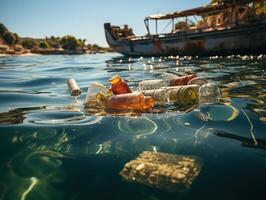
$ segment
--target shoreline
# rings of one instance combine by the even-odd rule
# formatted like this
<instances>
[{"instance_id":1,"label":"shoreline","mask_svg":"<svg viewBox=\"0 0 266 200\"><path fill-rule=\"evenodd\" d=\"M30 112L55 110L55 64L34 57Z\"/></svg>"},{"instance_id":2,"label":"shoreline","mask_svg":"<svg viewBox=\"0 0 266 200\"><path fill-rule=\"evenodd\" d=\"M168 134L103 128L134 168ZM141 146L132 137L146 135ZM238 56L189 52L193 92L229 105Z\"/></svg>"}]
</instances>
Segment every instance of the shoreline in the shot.
<instances>
[{"instance_id":1,"label":"shoreline","mask_svg":"<svg viewBox=\"0 0 266 200\"><path fill-rule=\"evenodd\" d=\"M29 56L46 55L74 55L91 54L101 54L114 52L109 50L95 51L90 51L72 50L59 50L51 49L53 50L46 49L44 50L29 50L17 52L15 51L11 53L6 52L2 53L1 51L0 56L0 57L17 56Z\"/></svg>"}]
</instances>

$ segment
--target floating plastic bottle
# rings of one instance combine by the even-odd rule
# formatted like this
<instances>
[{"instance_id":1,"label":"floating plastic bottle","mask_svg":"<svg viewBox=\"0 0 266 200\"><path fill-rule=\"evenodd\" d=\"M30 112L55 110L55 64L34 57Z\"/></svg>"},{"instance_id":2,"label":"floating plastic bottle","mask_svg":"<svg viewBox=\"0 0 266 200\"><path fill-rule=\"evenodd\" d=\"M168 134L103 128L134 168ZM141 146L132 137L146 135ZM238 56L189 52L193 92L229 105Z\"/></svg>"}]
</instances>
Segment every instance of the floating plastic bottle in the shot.
<instances>
[{"instance_id":1,"label":"floating plastic bottle","mask_svg":"<svg viewBox=\"0 0 266 200\"><path fill-rule=\"evenodd\" d=\"M188 85L197 85L201 86L209 82L205 79L201 77L197 77L192 79L188 82Z\"/></svg>"},{"instance_id":2,"label":"floating plastic bottle","mask_svg":"<svg viewBox=\"0 0 266 200\"><path fill-rule=\"evenodd\" d=\"M197 77L195 76L197 75L192 74L194 75L189 75L178 77L174 79L173 78L170 82L170 86L176 86L187 85L190 80Z\"/></svg>"},{"instance_id":3,"label":"floating plastic bottle","mask_svg":"<svg viewBox=\"0 0 266 200\"><path fill-rule=\"evenodd\" d=\"M183 86L167 87L163 89L168 91L167 92L169 100L170 103L174 103L181 106L189 105L193 105L198 103L199 96L198 91L199 93L199 86L197 85L185 85Z\"/></svg>"},{"instance_id":4,"label":"floating plastic bottle","mask_svg":"<svg viewBox=\"0 0 266 200\"><path fill-rule=\"evenodd\" d=\"M78 96L82 93L79 87L74 79L70 79L68 80L67 81L68 87L71 94L71 96Z\"/></svg>"},{"instance_id":5,"label":"floating plastic bottle","mask_svg":"<svg viewBox=\"0 0 266 200\"><path fill-rule=\"evenodd\" d=\"M176 86L187 85L189 81L197 77L195 75L191 75L183 76L179 77L173 74L166 73L166 74L161 75L162 79L149 80L145 80L140 82L138 88L141 91L150 90L154 90L159 89L163 87L172 86ZM197 80L195 84L199 83L201 79L199 80ZM202 81L203 83L203 78Z\"/></svg>"},{"instance_id":6,"label":"floating plastic bottle","mask_svg":"<svg viewBox=\"0 0 266 200\"><path fill-rule=\"evenodd\" d=\"M115 94L122 94L131 93L131 91L128 85L119 75L117 75L113 76L110 80L109 78L109 82L110 82L112 86L111 87L112 92Z\"/></svg>"},{"instance_id":7,"label":"floating plastic bottle","mask_svg":"<svg viewBox=\"0 0 266 200\"><path fill-rule=\"evenodd\" d=\"M102 93L98 93L97 96L98 99L104 102L106 110L127 110L144 111L144 112L149 110L150 109L154 106L154 99L153 101L152 97L144 96L144 94L140 92L134 92L136 93L131 93L116 95L109 96L105 95Z\"/></svg>"},{"instance_id":8,"label":"floating plastic bottle","mask_svg":"<svg viewBox=\"0 0 266 200\"><path fill-rule=\"evenodd\" d=\"M154 100L156 105L166 105L170 103L172 103L183 106L187 105L196 104L198 103L199 95L198 96L199 86L197 85L186 85L184 86L176 86L164 87L160 89L143 91L143 94L147 96L151 96Z\"/></svg>"},{"instance_id":9,"label":"floating plastic bottle","mask_svg":"<svg viewBox=\"0 0 266 200\"><path fill-rule=\"evenodd\" d=\"M89 107L94 108L104 107L103 102L96 98L96 96L97 94L101 92L102 93L105 95L112 94L112 92L103 85L99 83L92 83L89 87L87 93L87 95L84 102L85 107Z\"/></svg>"},{"instance_id":10,"label":"floating plastic bottle","mask_svg":"<svg viewBox=\"0 0 266 200\"><path fill-rule=\"evenodd\" d=\"M156 90L144 90L143 93L145 96L151 96L153 98L156 105L161 105L159 106L167 105L169 101L169 96L166 89L158 89Z\"/></svg>"},{"instance_id":11,"label":"floating plastic bottle","mask_svg":"<svg viewBox=\"0 0 266 200\"><path fill-rule=\"evenodd\" d=\"M166 83L167 81L168 85L170 85L170 81L179 77L178 75L171 73L165 72L161 74L160 79L163 79Z\"/></svg>"},{"instance_id":12,"label":"floating plastic bottle","mask_svg":"<svg viewBox=\"0 0 266 200\"><path fill-rule=\"evenodd\" d=\"M199 90L199 102L202 103L208 104L211 103L215 103L219 102L220 95L220 91L218 85L214 83L208 83L203 85L202 85Z\"/></svg>"},{"instance_id":13,"label":"floating plastic bottle","mask_svg":"<svg viewBox=\"0 0 266 200\"><path fill-rule=\"evenodd\" d=\"M150 90L154 90L159 89L168 85L167 84L163 79L157 79L155 80L145 80L140 82L138 88L141 91Z\"/></svg>"}]
</instances>

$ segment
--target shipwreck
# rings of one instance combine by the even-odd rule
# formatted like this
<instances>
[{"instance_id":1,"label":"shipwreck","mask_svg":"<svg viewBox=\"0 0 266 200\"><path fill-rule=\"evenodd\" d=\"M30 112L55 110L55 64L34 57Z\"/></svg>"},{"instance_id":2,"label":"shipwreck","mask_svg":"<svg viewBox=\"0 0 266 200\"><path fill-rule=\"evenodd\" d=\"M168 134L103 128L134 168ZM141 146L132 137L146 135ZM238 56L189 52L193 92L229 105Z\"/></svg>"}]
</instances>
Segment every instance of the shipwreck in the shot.
<instances>
[{"instance_id":1,"label":"shipwreck","mask_svg":"<svg viewBox=\"0 0 266 200\"><path fill-rule=\"evenodd\" d=\"M109 23L104 24L106 39L110 47L115 51L128 56L155 56L178 55L203 56L243 54L264 54L266 51L266 17L265 13L258 13L257 7L263 0L225 0L205 6L191 9L179 12L152 15L145 18L144 22L147 30L147 34L143 36L135 36L132 29L125 25L122 28L118 26L113 26ZM160 21L166 21L170 27L168 32L158 32L159 28L158 26ZM155 30L153 34L151 30L151 21L156 23L152 23Z\"/></svg>"}]
</instances>

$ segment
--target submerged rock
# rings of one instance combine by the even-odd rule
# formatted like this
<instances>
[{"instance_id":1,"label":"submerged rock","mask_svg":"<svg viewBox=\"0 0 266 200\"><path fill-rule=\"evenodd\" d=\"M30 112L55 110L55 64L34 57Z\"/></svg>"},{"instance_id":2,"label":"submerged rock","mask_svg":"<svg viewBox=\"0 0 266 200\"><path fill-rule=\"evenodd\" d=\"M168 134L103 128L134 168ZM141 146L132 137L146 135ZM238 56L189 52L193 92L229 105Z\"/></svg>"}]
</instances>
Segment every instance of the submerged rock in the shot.
<instances>
[{"instance_id":1,"label":"submerged rock","mask_svg":"<svg viewBox=\"0 0 266 200\"><path fill-rule=\"evenodd\" d=\"M191 187L193 181L199 174L201 170L201 164L198 158L190 156L179 156L171 154L145 151L136 158L136 159L126 163L120 174L123 178L125 180L129 182L134 182L170 192L183 192L187 190Z\"/></svg>"}]
</instances>

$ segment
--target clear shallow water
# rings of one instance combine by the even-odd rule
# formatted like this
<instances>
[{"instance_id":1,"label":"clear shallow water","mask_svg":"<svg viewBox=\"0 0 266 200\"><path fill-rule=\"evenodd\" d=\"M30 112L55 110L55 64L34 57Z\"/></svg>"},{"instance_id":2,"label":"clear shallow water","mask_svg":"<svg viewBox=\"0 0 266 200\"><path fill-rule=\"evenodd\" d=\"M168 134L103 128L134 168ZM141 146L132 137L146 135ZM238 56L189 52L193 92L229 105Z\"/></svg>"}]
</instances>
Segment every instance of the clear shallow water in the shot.
<instances>
[{"instance_id":1,"label":"clear shallow water","mask_svg":"<svg viewBox=\"0 0 266 200\"><path fill-rule=\"evenodd\" d=\"M104 54L100 55L58 56L7 57L0 58L0 199L264 199L266 180L266 138L264 117L266 117L266 84L265 59L247 58L200 58L163 59L157 58L128 58L115 54ZM118 74L128 81L131 87L135 88L140 80L157 78L164 72L170 72L182 75L192 71L216 83L223 89L233 85L234 88L225 93L221 103L213 105L203 105L185 113L183 108L173 108L169 111L148 113L137 116L100 116L92 115L84 110L82 105L89 84L96 81L108 85L108 77ZM180 155L190 155L198 157L202 163L202 170L187 193L174 194L140 185L124 182L119 174L125 163L133 159L145 150L162 152ZM66 84L67 78L75 78L83 91L79 100L70 96Z\"/></svg>"}]
</instances>

